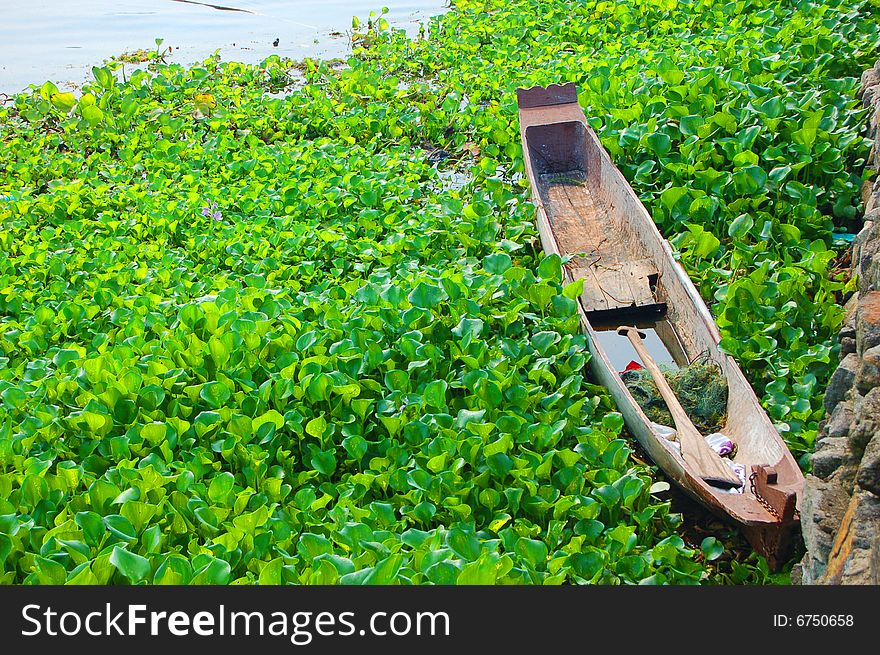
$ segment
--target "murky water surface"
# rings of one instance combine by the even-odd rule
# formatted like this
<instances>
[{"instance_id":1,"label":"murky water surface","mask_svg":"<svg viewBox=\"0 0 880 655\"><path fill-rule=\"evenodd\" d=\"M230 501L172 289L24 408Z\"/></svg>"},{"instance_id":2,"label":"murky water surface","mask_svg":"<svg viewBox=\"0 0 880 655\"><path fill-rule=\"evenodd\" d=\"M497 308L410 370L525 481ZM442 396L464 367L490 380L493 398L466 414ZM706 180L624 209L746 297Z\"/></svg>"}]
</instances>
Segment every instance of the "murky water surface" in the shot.
<instances>
[{"instance_id":1,"label":"murky water surface","mask_svg":"<svg viewBox=\"0 0 880 655\"><path fill-rule=\"evenodd\" d=\"M202 2L179 0L0 0L0 93L11 93L51 79L62 87L65 83L79 83L89 77L91 67L112 56L144 49L156 49L155 38L163 38L165 46L174 47L170 60L186 64L202 60L218 49L223 59L255 63L274 53L292 58L345 56L350 50L349 32L353 15L365 20L371 11L379 11L384 4L391 11L385 17L393 24L417 34L419 21L445 11L445 0L206 0Z\"/></svg>"}]
</instances>

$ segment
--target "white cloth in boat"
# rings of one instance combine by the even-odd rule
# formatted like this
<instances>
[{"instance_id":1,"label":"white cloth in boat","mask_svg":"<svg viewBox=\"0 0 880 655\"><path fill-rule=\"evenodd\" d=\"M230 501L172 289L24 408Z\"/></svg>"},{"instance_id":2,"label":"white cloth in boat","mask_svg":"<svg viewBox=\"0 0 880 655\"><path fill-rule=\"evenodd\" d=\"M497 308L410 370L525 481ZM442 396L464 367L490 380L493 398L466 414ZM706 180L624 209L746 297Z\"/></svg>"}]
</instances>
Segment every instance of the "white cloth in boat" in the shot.
<instances>
[{"instance_id":1,"label":"white cloth in boat","mask_svg":"<svg viewBox=\"0 0 880 655\"><path fill-rule=\"evenodd\" d=\"M732 453L733 444L731 440L723 434L717 432L704 437L710 447L721 455L724 460L742 482L739 488L722 489L713 487L714 491L721 493L733 493L742 494L746 486L746 470L745 465L734 462L723 456ZM676 432L674 428L653 422L651 424L655 432L680 454L682 445L674 439Z\"/></svg>"}]
</instances>

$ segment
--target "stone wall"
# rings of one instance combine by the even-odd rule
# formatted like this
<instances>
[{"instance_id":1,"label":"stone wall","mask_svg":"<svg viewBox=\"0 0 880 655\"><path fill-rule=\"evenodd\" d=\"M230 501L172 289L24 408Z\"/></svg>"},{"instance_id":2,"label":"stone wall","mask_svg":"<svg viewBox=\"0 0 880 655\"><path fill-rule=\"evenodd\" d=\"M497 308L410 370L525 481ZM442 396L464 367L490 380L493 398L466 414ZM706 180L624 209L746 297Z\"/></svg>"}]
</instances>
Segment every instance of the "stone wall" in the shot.
<instances>
[{"instance_id":1,"label":"stone wall","mask_svg":"<svg viewBox=\"0 0 880 655\"><path fill-rule=\"evenodd\" d=\"M828 418L820 424L816 451L812 457L812 475L808 475L801 510L802 527L807 554L792 575L804 584L880 584L880 181L879 177L866 183L862 193L865 206L864 226L854 241L852 257L853 273L859 275L859 289L846 304L846 322L839 335L841 363L831 379L824 400ZM869 108L869 136L874 142L868 162L869 167L880 172L880 66L880 61L864 73L859 94L864 106Z\"/></svg>"}]
</instances>

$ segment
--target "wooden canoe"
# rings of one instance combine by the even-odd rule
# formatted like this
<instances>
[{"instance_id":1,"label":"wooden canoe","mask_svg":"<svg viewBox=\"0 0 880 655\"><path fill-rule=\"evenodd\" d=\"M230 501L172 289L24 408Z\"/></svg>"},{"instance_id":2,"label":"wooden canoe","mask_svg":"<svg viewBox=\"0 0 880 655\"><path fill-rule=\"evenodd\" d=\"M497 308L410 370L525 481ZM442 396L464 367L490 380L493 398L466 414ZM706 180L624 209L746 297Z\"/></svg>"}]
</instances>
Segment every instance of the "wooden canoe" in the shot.
<instances>
[{"instance_id":1,"label":"wooden canoe","mask_svg":"<svg viewBox=\"0 0 880 655\"><path fill-rule=\"evenodd\" d=\"M575 84L517 89L525 166L537 212L537 224L544 252L570 258L563 267L568 281L584 278L584 292L579 301L580 318L590 346L592 373L615 400L629 430L667 476L697 501L740 528L753 546L775 569L784 562L791 535L799 527L798 508L804 476L758 400L734 359L719 350L720 334L709 310L642 203L603 148L578 103ZM701 355L715 361L726 378L728 389L727 413L722 432L737 444L733 460L748 479L740 490L722 490L708 484L685 463L670 430L649 420L622 380L620 364L611 363L606 330L632 322L653 329L672 361L685 366Z\"/></svg>"}]
</instances>

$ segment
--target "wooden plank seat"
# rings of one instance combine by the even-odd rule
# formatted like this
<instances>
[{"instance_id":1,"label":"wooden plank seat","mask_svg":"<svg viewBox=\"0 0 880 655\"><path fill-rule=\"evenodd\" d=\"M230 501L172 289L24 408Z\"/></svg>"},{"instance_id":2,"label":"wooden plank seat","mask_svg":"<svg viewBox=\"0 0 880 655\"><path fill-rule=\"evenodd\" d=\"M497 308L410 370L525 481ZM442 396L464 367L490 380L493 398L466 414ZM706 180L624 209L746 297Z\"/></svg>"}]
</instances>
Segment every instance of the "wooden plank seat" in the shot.
<instances>
[{"instance_id":1,"label":"wooden plank seat","mask_svg":"<svg viewBox=\"0 0 880 655\"><path fill-rule=\"evenodd\" d=\"M569 268L574 280L584 279L584 290L581 299L584 310L589 314L593 312L609 312L613 310L625 310L614 313L661 313L666 304L656 302L653 286L657 279L657 272L648 259L642 259L604 264L600 260L585 266L579 266L579 261Z\"/></svg>"}]
</instances>

